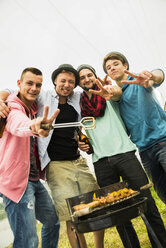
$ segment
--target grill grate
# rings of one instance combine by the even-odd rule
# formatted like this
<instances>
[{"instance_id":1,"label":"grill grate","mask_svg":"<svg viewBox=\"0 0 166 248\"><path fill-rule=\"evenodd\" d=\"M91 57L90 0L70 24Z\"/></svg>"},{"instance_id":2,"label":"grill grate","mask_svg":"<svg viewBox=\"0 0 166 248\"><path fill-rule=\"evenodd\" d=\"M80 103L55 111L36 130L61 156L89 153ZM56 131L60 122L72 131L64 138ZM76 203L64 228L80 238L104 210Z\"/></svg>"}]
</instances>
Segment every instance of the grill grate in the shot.
<instances>
[{"instance_id":1,"label":"grill grate","mask_svg":"<svg viewBox=\"0 0 166 248\"><path fill-rule=\"evenodd\" d=\"M66 200L70 214L71 218L72 216L72 220L73 220L78 217L74 215L74 211L73 206L81 204L88 203L93 201L93 196L95 192L96 196L96 197L107 196L108 193L112 193L113 191L117 191L124 188L128 188L128 184L125 182L120 182L104 187L100 188L100 189L83 194L70 198L66 199ZM111 211L115 210L120 207L125 207L127 203L128 204L131 204L132 199L136 197L136 196L140 194L138 191L137 193L133 195L115 202L113 203L103 205L92 209L91 213L82 214L85 215L88 217L91 216L95 216L99 214L104 211Z\"/></svg>"},{"instance_id":2,"label":"grill grate","mask_svg":"<svg viewBox=\"0 0 166 248\"><path fill-rule=\"evenodd\" d=\"M146 211L146 205L147 197L139 197L140 191L133 195L126 198L120 200L114 203L112 203L98 207L91 212L84 215L78 216L74 216L74 211L73 206L78 205L84 203L88 203L92 201L94 193L96 194L96 197L106 196L108 193L112 193L113 191L117 191L124 188L128 188L128 184L125 182L118 182L120 183L113 184L99 189L95 191L90 192L66 199L66 200L71 217L74 228L76 229L78 233L84 233L94 231L96 231L124 223L131 219L136 217L145 211Z\"/></svg>"}]
</instances>

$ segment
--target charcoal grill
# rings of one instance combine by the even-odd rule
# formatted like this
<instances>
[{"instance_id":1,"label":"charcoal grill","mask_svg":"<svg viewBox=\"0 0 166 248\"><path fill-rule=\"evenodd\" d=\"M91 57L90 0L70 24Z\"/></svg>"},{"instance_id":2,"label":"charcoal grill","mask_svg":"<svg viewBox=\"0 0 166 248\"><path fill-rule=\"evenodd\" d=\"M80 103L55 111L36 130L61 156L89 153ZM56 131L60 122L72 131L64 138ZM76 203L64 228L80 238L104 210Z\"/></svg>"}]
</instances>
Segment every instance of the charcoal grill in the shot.
<instances>
[{"instance_id":1,"label":"charcoal grill","mask_svg":"<svg viewBox=\"0 0 166 248\"><path fill-rule=\"evenodd\" d=\"M104 205L94 208L91 212L84 214L80 216L76 215L74 211L73 206L78 205L84 203L88 203L93 201L93 196L95 192L96 197L106 196L108 193L112 193L114 191L118 191L119 189L128 188L128 184L125 182L121 182L119 183L113 184L99 189L95 191L90 192L66 199L67 204L68 208L72 221L73 226L75 230L79 233L84 233L101 230L106 228L121 225L123 228L123 224L134 218L135 218L141 215L150 233L151 233L158 248L162 248L158 239L153 231L144 214L146 210L147 206L147 198L140 195L142 189L136 192L136 194L120 200L116 202ZM132 246L126 236L126 242L129 248ZM78 243L79 242L77 239L77 247L80 247Z\"/></svg>"}]
</instances>

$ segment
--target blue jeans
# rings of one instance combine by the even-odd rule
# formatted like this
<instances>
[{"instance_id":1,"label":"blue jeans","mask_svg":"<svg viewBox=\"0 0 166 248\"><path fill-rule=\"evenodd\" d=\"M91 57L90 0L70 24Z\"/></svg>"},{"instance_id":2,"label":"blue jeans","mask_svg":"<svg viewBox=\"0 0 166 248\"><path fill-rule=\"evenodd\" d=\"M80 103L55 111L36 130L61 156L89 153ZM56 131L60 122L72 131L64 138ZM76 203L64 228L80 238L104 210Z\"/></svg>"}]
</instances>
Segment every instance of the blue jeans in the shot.
<instances>
[{"instance_id":1,"label":"blue jeans","mask_svg":"<svg viewBox=\"0 0 166 248\"><path fill-rule=\"evenodd\" d=\"M130 187L135 190L139 190L141 186L147 185L148 181L147 177L141 165L135 155L135 152L129 152L117 155L100 159L100 160L94 163L94 167L96 175L97 180L100 187L103 187L120 181L120 175L123 180L128 182L129 186ZM155 203L151 195L150 190L146 190L141 192L141 196L144 196L148 198L147 203L147 211L144 213L148 221L159 240L163 247L166 247L166 231L162 220ZM139 247L139 243L138 243L134 228L132 226L131 222L125 224L126 231L129 237L133 247ZM153 248L157 248L150 233L148 233L151 244ZM123 236L119 230L118 231L123 242ZM117 229L121 227L119 226ZM126 248L125 244L124 245Z\"/></svg>"},{"instance_id":2,"label":"blue jeans","mask_svg":"<svg viewBox=\"0 0 166 248\"><path fill-rule=\"evenodd\" d=\"M166 204L166 141L163 141L155 145L149 149L145 151L140 153L140 156L144 167L151 181L153 182L155 190L162 201Z\"/></svg>"},{"instance_id":3,"label":"blue jeans","mask_svg":"<svg viewBox=\"0 0 166 248\"><path fill-rule=\"evenodd\" d=\"M3 201L5 205L5 209L8 217L9 223L13 232L14 236L13 248L38 248L38 238L36 230L36 219L40 221L43 224L41 233L42 239L42 248L58 248L59 230L60 226L59 222L54 206L50 197L47 191L40 181L35 182L29 181L26 190L21 199L18 203L13 202L8 198L3 195Z\"/></svg>"}]
</instances>

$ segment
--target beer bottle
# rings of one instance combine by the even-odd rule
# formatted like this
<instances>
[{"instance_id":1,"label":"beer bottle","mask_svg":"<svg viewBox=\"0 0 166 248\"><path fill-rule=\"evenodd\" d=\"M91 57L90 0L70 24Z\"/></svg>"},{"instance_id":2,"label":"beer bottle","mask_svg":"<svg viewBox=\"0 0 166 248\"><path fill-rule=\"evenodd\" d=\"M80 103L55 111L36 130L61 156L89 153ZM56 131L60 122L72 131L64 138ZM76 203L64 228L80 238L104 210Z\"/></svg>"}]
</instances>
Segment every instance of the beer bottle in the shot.
<instances>
[{"instance_id":1,"label":"beer bottle","mask_svg":"<svg viewBox=\"0 0 166 248\"><path fill-rule=\"evenodd\" d=\"M79 137L79 141L82 142L84 142L90 146L88 147L90 147L88 152L86 153L89 154L93 153L93 148L91 144L90 143L89 139L86 135L82 133L81 129L83 128L81 126L80 128L78 127L77 126L76 130Z\"/></svg>"},{"instance_id":2,"label":"beer bottle","mask_svg":"<svg viewBox=\"0 0 166 248\"><path fill-rule=\"evenodd\" d=\"M6 124L7 117L3 118L4 117L0 117L0 139L2 137ZM7 103L6 102L6 104L7 104Z\"/></svg>"}]
</instances>

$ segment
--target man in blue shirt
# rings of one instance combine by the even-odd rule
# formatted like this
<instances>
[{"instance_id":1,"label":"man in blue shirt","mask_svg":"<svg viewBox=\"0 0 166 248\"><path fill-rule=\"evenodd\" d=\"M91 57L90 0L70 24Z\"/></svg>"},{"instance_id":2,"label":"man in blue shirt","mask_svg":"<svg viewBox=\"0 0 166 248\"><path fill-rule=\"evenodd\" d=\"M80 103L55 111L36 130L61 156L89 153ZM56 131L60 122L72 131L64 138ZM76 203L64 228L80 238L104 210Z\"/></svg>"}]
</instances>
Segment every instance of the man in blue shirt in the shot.
<instances>
[{"instance_id":1,"label":"man in blue shirt","mask_svg":"<svg viewBox=\"0 0 166 248\"><path fill-rule=\"evenodd\" d=\"M152 181L155 189L161 200L166 204L166 114L155 98L153 92L153 88L160 86L164 79L164 74L162 70L155 70L151 72L147 71L143 71L137 75L129 72L129 64L127 58L122 54L118 52L111 52L104 57L103 64L103 70L122 88L123 94L120 103L120 112L129 134L132 141L137 145L143 165L149 177Z\"/></svg>"}]
</instances>

